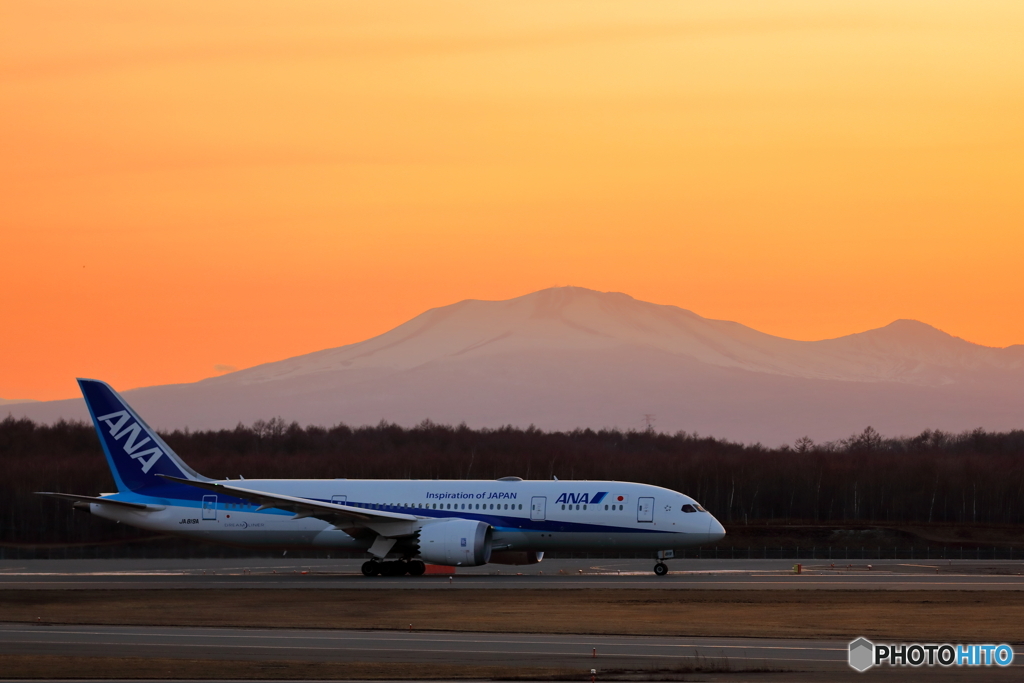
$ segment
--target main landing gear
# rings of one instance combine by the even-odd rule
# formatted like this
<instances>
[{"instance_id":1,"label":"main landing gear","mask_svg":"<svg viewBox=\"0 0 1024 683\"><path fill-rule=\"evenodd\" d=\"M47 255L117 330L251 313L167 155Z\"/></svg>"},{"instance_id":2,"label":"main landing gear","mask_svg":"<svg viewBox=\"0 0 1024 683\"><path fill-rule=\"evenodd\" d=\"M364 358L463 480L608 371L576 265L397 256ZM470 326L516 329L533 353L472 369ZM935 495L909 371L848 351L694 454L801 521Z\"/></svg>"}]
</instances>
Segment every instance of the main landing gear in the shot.
<instances>
[{"instance_id":1,"label":"main landing gear","mask_svg":"<svg viewBox=\"0 0 1024 683\"><path fill-rule=\"evenodd\" d=\"M654 568L654 573L658 576L666 576L669 570L667 565L662 562L658 562Z\"/></svg>"},{"instance_id":2,"label":"main landing gear","mask_svg":"<svg viewBox=\"0 0 1024 683\"><path fill-rule=\"evenodd\" d=\"M363 563L361 570L364 576L370 577L375 576L402 576L408 574L412 576L419 576L424 574L426 570L426 564L419 560L406 560L388 561L370 560Z\"/></svg>"}]
</instances>

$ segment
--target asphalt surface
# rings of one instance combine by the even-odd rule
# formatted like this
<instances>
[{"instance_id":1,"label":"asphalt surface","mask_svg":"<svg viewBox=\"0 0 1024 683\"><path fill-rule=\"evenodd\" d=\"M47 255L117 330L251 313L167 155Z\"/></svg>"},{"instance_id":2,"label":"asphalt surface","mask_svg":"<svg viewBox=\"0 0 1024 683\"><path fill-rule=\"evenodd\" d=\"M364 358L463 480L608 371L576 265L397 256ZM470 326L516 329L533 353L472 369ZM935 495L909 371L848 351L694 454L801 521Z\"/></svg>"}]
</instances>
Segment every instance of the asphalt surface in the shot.
<instances>
[{"instance_id":1,"label":"asphalt surface","mask_svg":"<svg viewBox=\"0 0 1024 683\"><path fill-rule=\"evenodd\" d=\"M732 667L813 670L846 667L847 645L845 641L764 639L601 636L340 630L321 630L88 626L51 626L0 623L0 654L58 654L69 656L135 657L140 656L192 659L442 663L463 665L563 667L608 669L615 668L693 666L699 657L720 662L727 659Z\"/></svg>"},{"instance_id":2,"label":"asphalt surface","mask_svg":"<svg viewBox=\"0 0 1024 683\"><path fill-rule=\"evenodd\" d=\"M801 575L793 572L793 560L669 560L670 572L665 578L653 575L653 561L629 559L552 560L522 567L493 565L474 568L458 568L455 573L412 577L362 577L359 560L270 560L257 558L216 560L46 560L0 562L0 589L309 589L542 589L577 588L788 590L795 589L866 590L1024 590L1024 561L933 561L881 560L829 562L804 561Z\"/></svg>"}]
</instances>

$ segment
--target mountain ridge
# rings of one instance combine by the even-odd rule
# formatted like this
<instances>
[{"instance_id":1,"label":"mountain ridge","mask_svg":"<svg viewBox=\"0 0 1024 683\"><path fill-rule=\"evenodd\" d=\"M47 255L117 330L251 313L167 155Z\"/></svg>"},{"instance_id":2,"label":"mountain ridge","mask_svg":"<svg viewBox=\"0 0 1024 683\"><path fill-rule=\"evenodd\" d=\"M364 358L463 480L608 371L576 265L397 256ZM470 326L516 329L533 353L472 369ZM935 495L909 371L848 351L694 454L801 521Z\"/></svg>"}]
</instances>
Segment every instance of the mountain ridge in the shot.
<instances>
[{"instance_id":1,"label":"mountain ridge","mask_svg":"<svg viewBox=\"0 0 1024 683\"><path fill-rule=\"evenodd\" d=\"M325 370L369 366L410 369L420 362L435 362L479 352L488 353L533 347L588 349L620 342L665 350L716 365L792 376L849 381L904 381L923 384L942 384L952 380L928 369L861 358L859 368L850 354L887 354L950 368L987 365L1001 369L1024 367L1024 352L977 345L918 321L902 319L880 328L820 341L798 341L764 333L736 322L705 318L684 308L640 301L620 292L605 293L577 287L549 288L509 300L494 302L470 299L429 310L387 332L364 341L265 364L204 380L213 383L236 381L264 381ZM395 353L396 349L415 340L419 344L404 355ZM443 339L429 338L441 326L447 336ZM494 305L501 305L503 315L496 320ZM922 337L926 337L932 349L923 348Z\"/></svg>"},{"instance_id":2,"label":"mountain ridge","mask_svg":"<svg viewBox=\"0 0 1024 683\"><path fill-rule=\"evenodd\" d=\"M158 428L223 428L276 416L306 424L375 424L383 420L411 426L424 420L481 427L533 424L544 429L638 427L644 414L657 413L657 429L693 431L741 441L788 442L806 434L817 440L845 437L870 425L887 434L917 433L925 429L1018 428L1024 420L1024 345L1001 349L974 344L917 321L899 320L881 328L825 340L802 341L773 336L735 322L710 319L680 307L643 302L625 294L569 287L547 289L503 301L467 300L428 310L380 335L356 343L260 365L193 383L136 389L125 393L138 410ZM9 405L10 413L47 421L86 417L81 400Z\"/></svg>"}]
</instances>

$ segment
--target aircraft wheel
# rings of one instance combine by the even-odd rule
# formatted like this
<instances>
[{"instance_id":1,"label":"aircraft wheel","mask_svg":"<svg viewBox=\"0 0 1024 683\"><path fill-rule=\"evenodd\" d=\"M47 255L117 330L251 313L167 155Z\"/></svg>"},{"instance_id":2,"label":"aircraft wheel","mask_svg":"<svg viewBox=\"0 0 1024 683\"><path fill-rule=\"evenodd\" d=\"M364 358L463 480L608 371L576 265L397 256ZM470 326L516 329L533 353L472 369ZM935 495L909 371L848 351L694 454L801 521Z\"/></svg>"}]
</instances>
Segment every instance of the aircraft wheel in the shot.
<instances>
[{"instance_id":1,"label":"aircraft wheel","mask_svg":"<svg viewBox=\"0 0 1024 683\"><path fill-rule=\"evenodd\" d=\"M426 566L425 563L419 560L413 560L408 563L408 571L409 575L414 576L420 576L424 574L426 570Z\"/></svg>"},{"instance_id":2,"label":"aircraft wheel","mask_svg":"<svg viewBox=\"0 0 1024 683\"><path fill-rule=\"evenodd\" d=\"M379 575L381 571L380 563L376 561L367 561L362 564L361 571L364 576L370 577Z\"/></svg>"},{"instance_id":3,"label":"aircraft wheel","mask_svg":"<svg viewBox=\"0 0 1024 683\"><path fill-rule=\"evenodd\" d=\"M399 561L390 561L382 563L381 573L385 576L403 576L406 572L406 563Z\"/></svg>"},{"instance_id":4,"label":"aircraft wheel","mask_svg":"<svg viewBox=\"0 0 1024 683\"><path fill-rule=\"evenodd\" d=\"M661 562L660 562L655 565L654 569L654 573L658 576L663 576L667 575L668 571L668 566Z\"/></svg>"}]
</instances>

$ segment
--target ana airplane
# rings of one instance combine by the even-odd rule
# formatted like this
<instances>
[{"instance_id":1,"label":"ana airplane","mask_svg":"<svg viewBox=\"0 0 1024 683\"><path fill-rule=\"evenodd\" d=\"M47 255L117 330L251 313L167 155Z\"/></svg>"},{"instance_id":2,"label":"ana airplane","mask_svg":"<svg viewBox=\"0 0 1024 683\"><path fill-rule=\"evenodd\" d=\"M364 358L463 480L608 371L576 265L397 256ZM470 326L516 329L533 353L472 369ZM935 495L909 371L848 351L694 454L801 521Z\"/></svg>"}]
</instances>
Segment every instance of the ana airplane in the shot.
<instances>
[{"instance_id":1,"label":"ana airplane","mask_svg":"<svg viewBox=\"0 0 1024 683\"><path fill-rule=\"evenodd\" d=\"M691 497L668 489L643 484L608 481L525 481L515 476L492 480L212 480L191 469L107 383L80 378L79 383L119 492L94 496L46 492L41 494L68 500L99 517L149 530L220 543L257 548L317 548L366 553L371 557L361 566L364 575L423 575L427 563L452 566L477 566L485 564L533 564L541 561L545 551L587 551L649 550L659 558L654 570L659 577L669 571L663 560L673 556L675 549L714 542L724 537L724 527Z\"/></svg>"}]
</instances>

